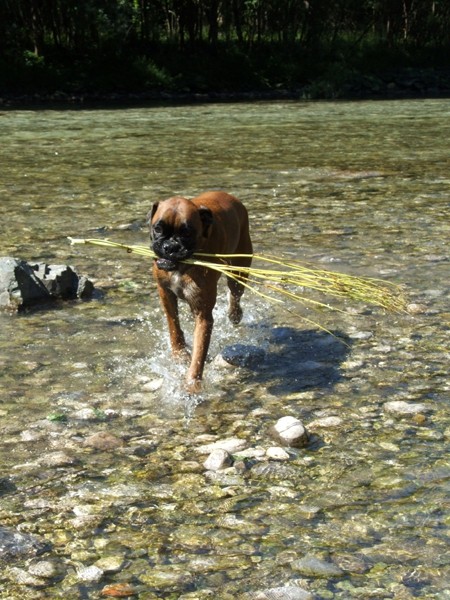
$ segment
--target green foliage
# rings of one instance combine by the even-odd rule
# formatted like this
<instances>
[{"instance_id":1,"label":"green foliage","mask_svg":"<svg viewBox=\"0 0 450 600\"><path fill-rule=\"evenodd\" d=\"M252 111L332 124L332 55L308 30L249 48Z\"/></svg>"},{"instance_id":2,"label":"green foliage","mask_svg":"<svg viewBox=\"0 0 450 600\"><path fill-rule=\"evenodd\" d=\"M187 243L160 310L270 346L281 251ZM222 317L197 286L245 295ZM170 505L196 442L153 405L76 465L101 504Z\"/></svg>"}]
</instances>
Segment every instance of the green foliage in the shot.
<instances>
[{"instance_id":1,"label":"green foliage","mask_svg":"<svg viewBox=\"0 0 450 600\"><path fill-rule=\"evenodd\" d=\"M432 3L422 0L411 3L375 3L371 0L317 0L303 3L296 0L235 0L231 3L224 0L167 0L161 3L150 0L55 0L46 4L39 0L16 0L12 2L0 2L0 62L0 93L61 92L73 93L122 91L131 92L157 90L203 92L210 91L236 91L307 87L310 97L336 97L344 87L358 81L362 74L370 77L377 71L391 68L447 66L450 49L450 4L445 2Z\"/></svg>"}]
</instances>

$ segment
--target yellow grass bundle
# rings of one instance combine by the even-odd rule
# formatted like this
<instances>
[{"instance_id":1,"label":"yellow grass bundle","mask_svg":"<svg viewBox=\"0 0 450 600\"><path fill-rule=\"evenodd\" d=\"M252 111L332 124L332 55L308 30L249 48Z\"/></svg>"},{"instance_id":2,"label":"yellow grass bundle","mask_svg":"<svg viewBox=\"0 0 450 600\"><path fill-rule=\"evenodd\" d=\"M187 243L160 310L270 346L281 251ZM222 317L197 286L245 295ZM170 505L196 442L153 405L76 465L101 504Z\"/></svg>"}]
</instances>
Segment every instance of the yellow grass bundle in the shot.
<instances>
[{"instance_id":1,"label":"yellow grass bundle","mask_svg":"<svg viewBox=\"0 0 450 600\"><path fill-rule=\"evenodd\" d=\"M265 255L252 254L253 264L249 267L234 267L228 264L226 260L238 255L211 254L194 253L193 257L181 262L215 270L227 276L240 281L249 290L274 302L282 302L287 298L299 303L335 309L327 303L315 300L303 295L305 290L311 290L332 298L344 299L371 304L390 311L401 312L406 310L406 302L401 288L397 285L377 279L355 276L312 267L299 262ZM93 239L79 239L69 238L72 244L85 244L122 249L128 252L156 259L153 250L146 246L121 244L107 240ZM249 275L249 280L243 281L239 273ZM254 265L255 263L265 265L260 267Z\"/></svg>"}]
</instances>

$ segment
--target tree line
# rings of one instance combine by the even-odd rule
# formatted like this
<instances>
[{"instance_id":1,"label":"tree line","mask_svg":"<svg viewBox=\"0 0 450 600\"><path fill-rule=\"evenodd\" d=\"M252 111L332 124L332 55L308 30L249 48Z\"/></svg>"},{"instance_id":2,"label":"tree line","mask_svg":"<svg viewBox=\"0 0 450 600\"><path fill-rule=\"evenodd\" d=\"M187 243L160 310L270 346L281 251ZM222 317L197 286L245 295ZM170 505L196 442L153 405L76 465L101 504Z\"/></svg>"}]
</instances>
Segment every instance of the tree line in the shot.
<instances>
[{"instance_id":1,"label":"tree line","mask_svg":"<svg viewBox=\"0 0 450 600\"><path fill-rule=\"evenodd\" d=\"M388 50L405 55L411 53L443 58L450 49L450 0L0 0L0 90L11 85L43 85L58 86L64 77L71 79L73 88L85 85L100 73L110 72L111 86L134 77L134 84L146 80L148 85L178 85L207 77L215 81L218 68L243 72L248 81L255 74L254 82L302 79L312 64L339 62L348 68L360 54L360 64L370 64L361 54L363 48L378 51L380 56ZM213 56L227 56L228 60L213 64ZM197 61L197 72L192 74L193 60ZM111 73L115 62L116 74Z\"/></svg>"},{"instance_id":2,"label":"tree line","mask_svg":"<svg viewBox=\"0 0 450 600\"><path fill-rule=\"evenodd\" d=\"M283 43L299 43L310 47L322 41L329 42L343 36L352 36L356 41L372 36L392 44L409 43L423 45L442 45L448 43L450 27L450 2L446 0L0 0L0 41L3 51L30 51L40 56L50 49L82 53L113 45L118 49L133 48L145 52L149 45L169 40L184 46L206 43L213 48L221 40L249 46L264 41L273 41Z\"/></svg>"}]
</instances>

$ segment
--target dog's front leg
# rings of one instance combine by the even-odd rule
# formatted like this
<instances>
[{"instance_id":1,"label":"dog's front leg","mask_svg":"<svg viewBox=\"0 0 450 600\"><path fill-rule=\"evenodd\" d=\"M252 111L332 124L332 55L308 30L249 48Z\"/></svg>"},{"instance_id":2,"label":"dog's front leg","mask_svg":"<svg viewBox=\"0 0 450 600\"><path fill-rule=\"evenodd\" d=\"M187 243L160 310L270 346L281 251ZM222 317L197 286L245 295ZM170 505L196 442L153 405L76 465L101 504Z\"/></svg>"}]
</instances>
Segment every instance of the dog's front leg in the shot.
<instances>
[{"instance_id":1,"label":"dog's front leg","mask_svg":"<svg viewBox=\"0 0 450 600\"><path fill-rule=\"evenodd\" d=\"M170 290L160 285L159 284L158 289L162 306L165 313L168 324L170 339L172 353L176 358L187 354L184 334L181 328L180 324L178 308L178 300L176 295Z\"/></svg>"},{"instance_id":2,"label":"dog's front leg","mask_svg":"<svg viewBox=\"0 0 450 600\"><path fill-rule=\"evenodd\" d=\"M212 309L208 310L204 310L195 315L195 323L193 345L191 364L186 376L186 382L188 390L193 393L199 392L201 387L201 381L211 338L214 320L212 314Z\"/></svg>"}]
</instances>

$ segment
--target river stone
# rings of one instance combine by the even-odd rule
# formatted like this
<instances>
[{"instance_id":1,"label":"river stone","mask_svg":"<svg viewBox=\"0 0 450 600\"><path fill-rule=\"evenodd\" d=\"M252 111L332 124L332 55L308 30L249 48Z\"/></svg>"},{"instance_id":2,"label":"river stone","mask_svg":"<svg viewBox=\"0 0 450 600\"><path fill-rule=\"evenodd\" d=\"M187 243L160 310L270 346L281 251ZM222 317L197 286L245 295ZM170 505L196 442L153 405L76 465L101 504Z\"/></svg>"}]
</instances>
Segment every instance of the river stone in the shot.
<instances>
[{"instance_id":1,"label":"river stone","mask_svg":"<svg viewBox=\"0 0 450 600\"><path fill-rule=\"evenodd\" d=\"M50 544L40 538L1 526L0 527L0 559L2 560L9 561L16 558L36 556L50 550Z\"/></svg>"},{"instance_id":2,"label":"river stone","mask_svg":"<svg viewBox=\"0 0 450 600\"><path fill-rule=\"evenodd\" d=\"M24 306L50 299L50 294L46 287L37 277L33 269L26 261L17 259L12 257L0 257L0 307L15 310L19 310Z\"/></svg>"},{"instance_id":3,"label":"river stone","mask_svg":"<svg viewBox=\"0 0 450 600\"><path fill-rule=\"evenodd\" d=\"M279 460L282 461L287 460L291 457L289 455L284 448L278 447L270 447L266 450L266 454L267 458L275 460Z\"/></svg>"},{"instance_id":4,"label":"river stone","mask_svg":"<svg viewBox=\"0 0 450 600\"><path fill-rule=\"evenodd\" d=\"M391 414L398 416L410 416L425 412L429 412L430 409L424 404L420 403L411 403L404 401L398 400L400 401L391 401L384 403L383 407L385 411Z\"/></svg>"},{"instance_id":5,"label":"river stone","mask_svg":"<svg viewBox=\"0 0 450 600\"><path fill-rule=\"evenodd\" d=\"M137 596L139 592L137 588L132 585L128 583L115 583L103 587L100 593L100 596L104 597L127 598L133 596Z\"/></svg>"},{"instance_id":6,"label":"river stone","mask_svg":"<svg viewBox=\"0 0 450 600\"><path fill-rule=\"evenodd\" d=\"M106 573L116 573L122 570L125 564L124 557L120 555L114 556L106 556L96 561L95 566L101 570Z\"/></svg>"},{"instance_id":7,"label":"river stone","mask_svg":"<svg viewBox=\"0 0 450 600\"><path fill-rule=\"evenodd\" d=\"M78 569L77 574L79 580L86 582L98 583L102 578L104 574L104 571L95 565L91 565L91 566Z\"/></svg>"},{"instance_id":8,"label":"river stone","mask_svg":"<svg viewBox=\"0 0 450 600\"><path fill-rule=\"evenodd\" d=\"M233 344L235 345L228 346L223 349L220 356L228 363L235 366L250 368L259 364L264 360L265 354L264 350L257 346L241 344Z\"/></svg>"},{"instance_id":9,"label":"river stone","mask_svg":"<svg viewBox=\"0 0 450 600\"><path fill-rule=\"evenodd\" d=\"M90 297L94 290L93 284L84 276L80 277L73 267L66 265L49 265L45 263L30 264L23 260L12 257L0 257L0 308L17 311L34 304L46 302L57 299L69 299Z\"/></svg>"},{"instance_id":10,"label":"river stone","mask_svg":"<svg viewBox=\"0 0 450 600\"><path fill-rule=\"evenodd\" d=\"M215 448L210 454L203 464L206 470L217 471L226 468L232 464L232 460L230 454L225 450L221 448Z\"/></svg>"},{"instance_id":11,"label":"river stone","mask_svg":"<svg viewBox=\"0 0 450 600\"><path fill-rule=\"evenodd\" d=\"M291 568L305 576L320 577L333 577L342 576L344 573L339 567L332 563L311 555L307 555L302 558L291 563Z\"/></svg>"},{"instance_id":12,"label":"river stone","mask_svg":"<svg viewBox=\"0 0 450 600\"><path fill-rule=\"evenodd\" d=\"M308 428L311 430L318 428L328 428L337 427L341 425L343 421L340 417L334 416L328 416L330 417L325 417L317 419L309 423Z\"/></svg>"},{"instance_id":13,"label":"river stone","mask_svg":"<svg viewBox=\"0 0 450 600\"><path fill-rule=\"evenodd\" d=\"M297 418L290 416L286 416L279 419L275 425L270 430L272 436L283 446L304 447L308 441L308 434L302 422Z\"/></svg>"},{"instance_id":14,"label":"river stone","mask_svg":"<svg viewBox=\"0 0 450 600\"><path fill-rule=\"evenodd\" d=\"M51 467L61 467L74 465L78 462L75 458L69 455L62 451L58 451L50 453L44 454L38 459L38 463L44 466Z\"/></svg>"},{"instance_id":15,"label":"river stone","mask_svg":"<svg viewBox=\"0 0 450 600\"><path fill-rule=\"evenodd\" d=\"M28 572L33 576L45 579L53 579L62 575L63 571L62 565L52 560L43 560L32 563L29 567Z\"/></svg>"},{"instance_id":16,"label":"river stone","mask_svg":"<svg viewBox=\"0 0 450 600\"><path fill-rule=\"evenodd\" d=\"M112 434L106 431L101 431L91 435L84 440L84 446L93 448L97 450L103 451L107 451L111 450L116 449L123 446L123 441L119 438Z\"/></svg>"},{"instance_id":17,"label":"river stone","mask_svg":"<svg viewBox=\"0 0 450 600\"><path fill-rule=\"evenodd\" d=\"M288 586L267 589L262 591L249 593L244 596L245 600L313 600L314 596L309 592L299 587L286 585Z\"/></svg>"},{"instance_id":18,"label":"river stone","mask_svg":"<svg viewBox=\"0 0 450 600\"><path fill-rule=\"evenodd\" d=\"M197 452L201 454L207 454L211 453L214 449L221 449L225 450L231 454L235 454L238 453L247 447L247 441L239 438L224 438L224 439L215 441L215 442L201 446L197 448Z\"/></svg>"},{"instance_id":19,"label":"river stone","mask_svg":"<svg viewBox=\"0 0 450 600\"><path fill-rule=\"evenodd\" d=\"M48 581L44 579L34 576L25 570L17 567L13 567L6 570L6 574L9 579L21 585L36 588L46 587L48 585Z\"/></svg>"}]
</instances>

